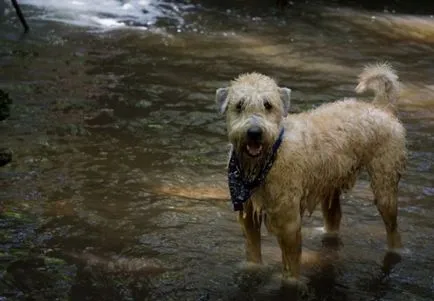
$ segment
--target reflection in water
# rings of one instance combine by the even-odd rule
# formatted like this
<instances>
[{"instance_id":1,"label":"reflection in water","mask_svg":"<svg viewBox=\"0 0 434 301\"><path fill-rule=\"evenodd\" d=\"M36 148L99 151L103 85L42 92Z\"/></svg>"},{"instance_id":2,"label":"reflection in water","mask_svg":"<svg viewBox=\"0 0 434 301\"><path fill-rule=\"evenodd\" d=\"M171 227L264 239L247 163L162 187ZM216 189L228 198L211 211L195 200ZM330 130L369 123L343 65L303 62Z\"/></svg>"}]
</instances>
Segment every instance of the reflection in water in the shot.
<instances>
[{"instance_id":1,"label":"reflection in water","mask_svg":"<svg viewBox=\"0 0 434 301\"><path fill-rule=\"evenodd\" d=\"M359 13L345 9L340 9L336 10L327 10L326 15L331 15L338 16L345 19L345 21L351 23L362 26L363 28L372 32L372 34L379 34L391 39L404 40L411 42L415 41L424 44L430 44L434 43L434 19L432 15L428 16L397 15L393 15L389 13Z\"/></svg>"},{"instance_id":2,"label":"reflection in water","mask_svg":"<svg viewBox=\"0 0 434 301\"><path fill-rule=\"evenodd\" d=\"M337 16L335 12L295 6L287 12L259 11L247 5L236 8L177 5L167 1L109 1L103 5L98 1L48 1L26 0L23 7L33 29L31 34L19 42L11 33L17 25L9 11L1 22L0 88L9 92L14 101L12 116L0 125L3 146L14 150L14 162L0 170L1 233L0 265L5 272L0 275L0 298L23 299L27 296L37 299L113 300L285 300L299 294L280 287L281 254L274 237L263 231L264 267L250 270L241 264L244 258L243 238L228 201L225 174L227 142L223 118L217 114L213 101L215 90L239 73L254 70L274 76L280 83L293 89L293 104L303 111L343 96L354 96L355 78L363 64L387 58L398 70L403 86L399 112L408 131L410 154L409 166L400 187L400 227L407 250L400 262L385 253L384 227L372 203L372 194L365 174L352 192L345 196L341 239L332 243L321 236L322 219L319 211L304 219L303 274L307 279L309 290L300 300L432 300L433 210L432 204L434 175L432 52L430 39L409 39L404 34L391 36L386 34L393 25L364 22L366 14L348 10ZM75 24L107 29L100 21L105 18L114 24L124 24L121 29L95 33ZM385 15L394 22L415 21L414 17ZM430 25L426 22L417 22L416 30ZM137 26L147 26L153 30L131 30ZM139 14L134 5L147 11ZM78 9L84 2L87 9ZM59 20L70 25L50 21Z\"/></svg>"}]
</instances>

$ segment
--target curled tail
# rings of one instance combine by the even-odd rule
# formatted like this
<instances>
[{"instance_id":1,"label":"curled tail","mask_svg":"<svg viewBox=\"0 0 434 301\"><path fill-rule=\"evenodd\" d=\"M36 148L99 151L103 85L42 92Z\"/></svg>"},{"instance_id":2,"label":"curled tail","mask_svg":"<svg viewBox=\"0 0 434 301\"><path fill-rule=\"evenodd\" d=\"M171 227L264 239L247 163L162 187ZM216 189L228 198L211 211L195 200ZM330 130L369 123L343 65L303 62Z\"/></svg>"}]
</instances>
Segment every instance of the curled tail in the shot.
<instances>
[{"instance_id":1,"label":"curled tail","mask_svg":"<svg viewBox=\"0 0 434 301\"><path fill-rule=\"evenodd\" d=\"M394 106L398 100L399 94L399 84L398 77L395 70L387 63L380 63L382 64L370 65L366 66L362 73L359 76L359 83L355 90L358 93L362 93L370 90L374 92L375 96L373 103L375 103Z\"/></svg>"}]
</instances>

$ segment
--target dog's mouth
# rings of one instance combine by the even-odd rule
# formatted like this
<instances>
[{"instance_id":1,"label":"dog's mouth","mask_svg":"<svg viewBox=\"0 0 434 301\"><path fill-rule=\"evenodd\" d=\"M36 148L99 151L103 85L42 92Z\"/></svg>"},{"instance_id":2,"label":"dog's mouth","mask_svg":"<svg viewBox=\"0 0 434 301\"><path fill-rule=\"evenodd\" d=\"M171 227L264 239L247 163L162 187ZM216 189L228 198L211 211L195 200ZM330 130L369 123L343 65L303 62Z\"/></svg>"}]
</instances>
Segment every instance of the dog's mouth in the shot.
<instances>
[{"instance_id":1,"label":"dog's mouth","mask_svg":"<svg viewBox=\"0 0 434 301\"><path fill-rule=\"evenodd\" d=\"M263 145L261 143L255 142L249 142L246 146L246 151L248 155L252 157L256 157L260 155L261 154L263 149Z\"/></svg>"}]
</instances>

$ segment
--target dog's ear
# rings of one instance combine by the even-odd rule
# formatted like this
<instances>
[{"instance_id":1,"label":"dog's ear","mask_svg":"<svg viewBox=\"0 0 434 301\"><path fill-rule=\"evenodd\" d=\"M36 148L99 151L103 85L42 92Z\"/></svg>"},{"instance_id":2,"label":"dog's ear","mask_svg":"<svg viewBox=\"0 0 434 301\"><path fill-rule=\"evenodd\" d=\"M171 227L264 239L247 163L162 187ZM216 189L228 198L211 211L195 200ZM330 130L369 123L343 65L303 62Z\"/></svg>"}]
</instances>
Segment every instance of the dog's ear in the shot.
<instances>
[{"instance_id":1,"label":"dog's ear","mask_svg":"<svg viewBox=\"0 0 434 301\"><path fill-rule=\"evenodd\" d=\"M286 117L288 113L290 107L291 89L286 87L279 88L280 90L280 95L283 105L283 116Z\"/></svg>"},{"instance_id":2,"label":"dog's ear","mask_svg":"<svg viewBox=\"0 0 434 301\"><path fill-rule=\"evenodd\" d=\"M228 102L227 96L228 97L229 88L225 87L226 88L220 88L216 90L216 96L215 100L218 107L219 112L223 115L226 111Z\"/></svg>"}]
</instances>

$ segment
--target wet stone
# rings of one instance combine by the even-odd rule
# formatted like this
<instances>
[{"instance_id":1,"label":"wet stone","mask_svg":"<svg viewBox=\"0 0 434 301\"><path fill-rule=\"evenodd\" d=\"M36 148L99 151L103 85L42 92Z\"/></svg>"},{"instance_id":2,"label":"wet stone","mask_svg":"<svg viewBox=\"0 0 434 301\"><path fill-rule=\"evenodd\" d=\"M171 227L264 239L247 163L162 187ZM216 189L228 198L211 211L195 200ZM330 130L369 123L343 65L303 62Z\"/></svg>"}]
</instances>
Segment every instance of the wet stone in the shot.
<instances>
[{"instance_id":1,"label":"wet stone","mask_svg":"<svg viewBox=\"0 0 434 301\"><path fill-rule=\"evenodd\" d=\"M89 135L89 132L85 129L83 125L79 124L74 124L68 123L70 124L64 124L57 126L54 132L52 130L48 130L47 133L50 134L56 134L60 136L85 136Z\"/></svg>"},{"instance_id":2,"label":"wet stone","mask_svg":"<svg viewBox=\"0 0 434 301\"><path fill-rule=\"evenodd\" d=\"M52 110L55 111L59 111L65 113L70 113L73 111L87 111L94 110L96 105L92 102L86 99L58 99L52 103ZM38 89L37 86L36 89Z\"/></svg>"},{"instance_id":3,"label":"wet stone","mask_svg":"<svg viewBox=\"0 0 434 301\"><path fill-rule=\"evenodd\" d=\"M70 291L76 271L75 267L69 265L64 261L58 258L40 257L29 257L13 261L7 268L5 272L2 276L2 281L7 284L2 293L3 297L14 297L14 300L49 300L53 298L57 300L63 300L67 299L68 293Z\"/></svg>"},{"instance_id":4,"label":"wet stone","mask_svg":"<svg viewBox=\"0 0 434 301\"><path fill-rule=\"evenodd\" d=\"M144 100L142 100L138 102L134 105L138 108L142 108L141 109L150 107L151 105L152 107L152 103L150 101Z\"/></svg>"},{"instance_id":5,"label":"wet stone","mask_svg":"<svg viewBox=\"0 0 434 301\"><path fill-rule=\"evenodd\" d=\"M113 123L116 121L116 116L115 118L113 109L102 109L95 115L90 117L86 117L85 120L87 124L91 126L106 125Z\"/></svg>"},{"instance_id":6,"label":"wet stone","mask_svg":"<svg viewBox=\"0 0 434 301\"><path fill-rule=\"evenodd\" d=\"M11 162L12 160L12 151L8 149L2 148L0 148L0 167L5 165Z\"/></svg>"},{"instance_id":7,"label":"wet stone","mask_svg":"<svg viewBox=\"0 0 434 301\"><path fill-rule=\"evenodd\" d=\"M9 94L0 89L0 121L5 119L9 117L10 115L10 105L12 104L12 100L9 96Z\"/></svg>"}]
</instances>

